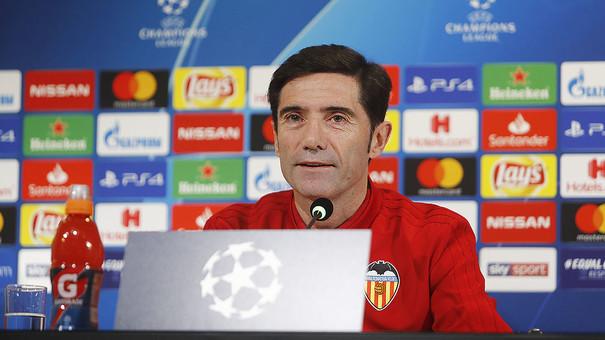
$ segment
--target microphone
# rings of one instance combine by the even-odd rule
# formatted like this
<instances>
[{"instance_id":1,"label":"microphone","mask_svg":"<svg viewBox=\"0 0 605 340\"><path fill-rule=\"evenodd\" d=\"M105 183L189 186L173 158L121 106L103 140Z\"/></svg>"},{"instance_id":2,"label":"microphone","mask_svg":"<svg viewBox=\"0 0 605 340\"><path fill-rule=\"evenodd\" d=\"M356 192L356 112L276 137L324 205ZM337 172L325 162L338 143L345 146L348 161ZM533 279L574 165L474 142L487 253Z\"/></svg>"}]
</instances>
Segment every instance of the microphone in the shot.
<instances>
[{"instance_id":1,"label":"microphone","mask_svg":"<svg viewBox=\"0 0 605 340\"><path fill-rule=\"evenodd\" d=\"M310 212L312 217L311 221L307 224L306 229L310 229L316 221L323 221L328 219L331 215L333 211L333 204L329 199L325 198L318 198L311 204L310 208Z\"/></svg>"}]
</instances>

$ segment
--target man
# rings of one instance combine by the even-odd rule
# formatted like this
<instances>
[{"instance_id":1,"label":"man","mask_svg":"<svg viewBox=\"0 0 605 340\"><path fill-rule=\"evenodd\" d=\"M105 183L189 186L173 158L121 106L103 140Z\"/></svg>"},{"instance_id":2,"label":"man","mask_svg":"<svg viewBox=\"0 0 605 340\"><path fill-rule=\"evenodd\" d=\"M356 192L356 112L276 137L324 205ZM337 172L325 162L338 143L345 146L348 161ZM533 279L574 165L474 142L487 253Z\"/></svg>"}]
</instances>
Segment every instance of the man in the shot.
<instances>
[{"instance_id":1,"label":"man","mask_svg":"<svg viewBox=\"0 0 605 340\"><path fill-rule=\"evenodd\" d=\"M401 281L396 290L379 283L366 290L367 299L363 330L368 331L382 331L510 332L510 328L497 313L494 302L484 292L484 280L479 270L473 233L467 221L458 214L438 206L413 202L397 192L377 188L368 178L368 163L382 153L391 132L391 123L384 121L391 87L387 74L379 65L367 62L363 56L346 46L325 45L305 48L285 61L274 74L268 90L274 125L276 153L279 157L283 175L293 190L267 194L255 204L235 204L209 218L205 229L294 229L303 228L312 218L308 208L315 199L325 197L333 201L334 213L326 220L315 223L313 228L372 228L372 237L370 261L378 274L397 272Z\"/></svg>"}]
</instances>

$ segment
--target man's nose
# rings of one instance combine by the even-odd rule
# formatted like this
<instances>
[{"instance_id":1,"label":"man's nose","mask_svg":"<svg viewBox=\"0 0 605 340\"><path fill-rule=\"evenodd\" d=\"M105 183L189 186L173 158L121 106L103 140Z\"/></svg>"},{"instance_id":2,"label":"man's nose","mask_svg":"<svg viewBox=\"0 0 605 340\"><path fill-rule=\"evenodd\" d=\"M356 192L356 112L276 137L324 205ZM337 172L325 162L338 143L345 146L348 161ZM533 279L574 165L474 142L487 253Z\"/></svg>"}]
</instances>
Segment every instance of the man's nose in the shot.
<instances>
[{"instance_id":1,"label":"man's nose","mask_svg":"<svg viewBox=\"0 0 605 340\"><path fill-rule=\"evenodd\" d=\"M305 150L314 151L319 151L327 149L327 135L323 124L323 120L319 119L311 119L307 123L303 132L303 146Z\"/></svg>"}]
</instances>

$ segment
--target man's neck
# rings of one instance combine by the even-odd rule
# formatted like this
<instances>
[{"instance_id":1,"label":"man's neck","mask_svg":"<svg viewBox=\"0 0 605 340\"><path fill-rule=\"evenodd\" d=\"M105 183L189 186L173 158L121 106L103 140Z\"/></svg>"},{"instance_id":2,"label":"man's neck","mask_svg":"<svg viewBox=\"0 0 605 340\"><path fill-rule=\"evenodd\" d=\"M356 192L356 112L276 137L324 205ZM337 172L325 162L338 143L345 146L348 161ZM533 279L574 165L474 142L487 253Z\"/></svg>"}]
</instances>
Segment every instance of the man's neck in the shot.
<instances>
[{"instance_id":1,"label":"man's neck","mask_svg":"<svg viewBox=\"0 0 605 340\"><path fill-rule=\"evenodd\" d=\"M363 202L367 194L368 188L368 182L364 180L361 188L352 188L338 197L334 198L329 198L332 202L334 207L333 214L325 221L318 221L314 223L313 228L322 229L333 229L339 227L357 211ZM314 201L305 197L294 191L294 199L296 208L303 221L307 224L311 221L310 206Z\"/></svg>"}]
</instances>

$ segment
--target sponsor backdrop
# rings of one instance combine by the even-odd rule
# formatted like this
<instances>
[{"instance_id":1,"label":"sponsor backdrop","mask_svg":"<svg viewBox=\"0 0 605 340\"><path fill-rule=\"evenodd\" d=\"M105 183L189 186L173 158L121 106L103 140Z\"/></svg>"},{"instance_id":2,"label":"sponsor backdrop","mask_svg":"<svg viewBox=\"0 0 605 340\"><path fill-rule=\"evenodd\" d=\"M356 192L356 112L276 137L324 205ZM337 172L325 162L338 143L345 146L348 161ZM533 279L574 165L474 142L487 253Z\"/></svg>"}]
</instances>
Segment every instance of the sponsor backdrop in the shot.
<instances>
[{"instance_id":1,"label":"sponsor backdrop","mask_svg":"<svg viewBox=\"0 0 605 340\"><path fill-rule=\"evenodd\" d=\"M499 311L517 332L537 327L549 332L578 331L605 332L605 324L587 315L598 315L605 303L605 49L600 33L605 31L605 3L598 0L557 1L553 0L333 1L324 0L276 1L165 0L84 2L25 2L13 0L1 2L2 24L0 66L0 284L27 282L48 284L49 248L71 183L87 183L95 200L95 216L107 251L100 307L100 327L112 329L122 260L128 232L201 230L209 216L233 202L252 202L268 192L288 189L275 158L266 89L275 66L300 48L319 43L349 44L386 68L394 84L387 118L395 126L384 157L371 162L371 178L384 187L402 192L413 199L443 204L468 218L476 234L481 267L489 293L497 300Z\"/></svg>"}]
</instances>

